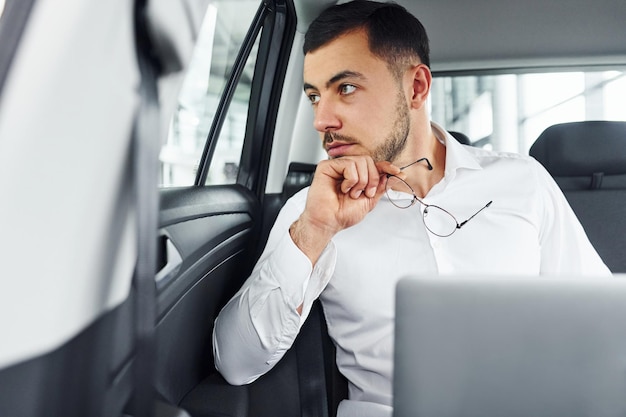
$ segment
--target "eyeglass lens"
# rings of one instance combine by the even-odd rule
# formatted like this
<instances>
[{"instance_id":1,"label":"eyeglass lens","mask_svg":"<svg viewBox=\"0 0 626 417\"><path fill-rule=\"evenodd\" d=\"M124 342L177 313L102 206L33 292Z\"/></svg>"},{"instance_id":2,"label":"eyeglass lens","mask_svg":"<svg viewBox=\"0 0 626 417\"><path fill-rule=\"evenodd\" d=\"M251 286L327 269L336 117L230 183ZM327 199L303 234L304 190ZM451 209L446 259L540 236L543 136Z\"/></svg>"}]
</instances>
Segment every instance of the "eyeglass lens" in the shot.
<instances>
[{"instance_id":1,"label":"eyeglass lens","mask_svg":"<svg viewBox=\"0 0 626 417\"><path fill-rule=\"evenodd\" d=\"M386 193L388 198L396 207L404 209L408 208L418 202L424 205L423 216L424 226L432 233L441 237L446 237L451 235L458 228L458 223L454 217L447 211L437 206L432 205L428 205L419 200L410 186L404 181L398 177L394 176L387 177Z\"/></svg>"}]
</instances>

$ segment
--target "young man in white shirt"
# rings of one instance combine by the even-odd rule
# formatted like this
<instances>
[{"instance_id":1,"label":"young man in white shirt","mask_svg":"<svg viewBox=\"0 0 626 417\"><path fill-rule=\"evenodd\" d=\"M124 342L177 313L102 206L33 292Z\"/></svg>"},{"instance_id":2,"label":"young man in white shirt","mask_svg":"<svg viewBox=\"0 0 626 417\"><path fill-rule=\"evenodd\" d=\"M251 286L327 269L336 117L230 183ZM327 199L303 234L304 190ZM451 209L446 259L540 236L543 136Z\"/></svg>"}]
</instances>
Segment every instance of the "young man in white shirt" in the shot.
<instances>
[{"instance_id":1,"label":"young man in white shirt","mask_svg":"<svg viewBox=\"0 0 626 417\"><path fill-rule=\"evenodd\" d=\"M431 86L428 39L422 24L399 5L359 1L329 8L311 24L304 41L304 89L315 114L314 125L330 158L318 164L312 184L288 201L274 225L265 250L253 272L237 295L224 308L215 323L214 350L217 368L231 384L250 383L273 367L293 342L315 299L322 301L330 335L337 347L337 365L349 382L349 398L340 404L338 416L391 416L392 397L394 295L396 280L411 274L490 274L501 273L529 275L562 273L599 274L610 273L589 242L578 220L549 174L533 158L483 150L458 144L444 129L431 122L426 104Z\"/></svg>"}]
</instances>

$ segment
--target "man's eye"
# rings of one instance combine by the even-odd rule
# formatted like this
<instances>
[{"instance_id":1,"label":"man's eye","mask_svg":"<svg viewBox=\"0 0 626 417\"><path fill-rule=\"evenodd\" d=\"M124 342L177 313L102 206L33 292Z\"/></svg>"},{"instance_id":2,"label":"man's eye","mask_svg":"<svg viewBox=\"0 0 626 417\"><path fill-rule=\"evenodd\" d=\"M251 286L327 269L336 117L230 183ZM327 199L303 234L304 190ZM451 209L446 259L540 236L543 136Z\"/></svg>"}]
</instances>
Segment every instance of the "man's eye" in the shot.
<instances>
[{"instance_id":1,"label":"man's eye","mask_svg":"<svg viewBox=\"0 0 626 417\"><path fill-rule=\"evenodd\" d=\"M357 88L353 85L349 84L345 84L340 87L341 94L345 95L353 93L356 89Z\"/></svg>"},{"instance_id":2,"label":"man's eye","mask_svg":"<svg viewBox=\"0 0 626 417\"><path fill-rule=\"evenodd\" d=\"M316 94L310 94L309 93L308 98L311 104L316 104L319 102L320 98L320 96Z\"/></svg>"}]
</instances>

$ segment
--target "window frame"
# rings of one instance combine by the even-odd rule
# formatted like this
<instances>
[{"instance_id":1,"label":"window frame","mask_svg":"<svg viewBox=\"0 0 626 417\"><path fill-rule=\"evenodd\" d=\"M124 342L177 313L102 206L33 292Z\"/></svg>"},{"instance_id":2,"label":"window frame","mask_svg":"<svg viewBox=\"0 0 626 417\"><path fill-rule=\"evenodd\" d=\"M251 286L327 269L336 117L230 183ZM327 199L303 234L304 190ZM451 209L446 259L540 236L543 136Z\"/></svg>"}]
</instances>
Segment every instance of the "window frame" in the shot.
<instances>
[{"instance_id":1,"label":"window frame","mask_svg":"<svg viewBox=\"0 0 626 417\"><path fill-rule=\"evenodd\" d=\"M261 202L263 198L271 150L272 139L286 70L296 27L295 10L291 0L263 0L259 7L239 51L219 102L199 163L194 186L209 187L206 182L221 130L227 117L230 105L249 56L260 33L257 56L252 81L243 146L236 183L242 185L255 193Z\"/></svg>"}]
</instances>

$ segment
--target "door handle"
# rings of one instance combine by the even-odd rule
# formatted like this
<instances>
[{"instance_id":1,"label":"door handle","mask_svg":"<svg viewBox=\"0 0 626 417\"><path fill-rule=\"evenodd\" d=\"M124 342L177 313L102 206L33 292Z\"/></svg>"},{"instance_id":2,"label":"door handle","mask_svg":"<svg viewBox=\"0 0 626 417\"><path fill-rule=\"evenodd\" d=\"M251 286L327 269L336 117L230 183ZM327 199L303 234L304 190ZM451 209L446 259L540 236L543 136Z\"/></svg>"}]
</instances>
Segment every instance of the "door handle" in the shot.
<instances>
[{"instance_id":1,"label":"door handle","mask_svg":"<svg viewBox=\"0 0 626 417\"><path fill-rule=\"evenodd\" d=\"M179 251L170 239L166 236L160 236L165 242L160 242L164 247L165 265L155 274L155 281L158 286L162 286L180 271L182 264L182 258Z\"/></svg>"}]
</instances>

